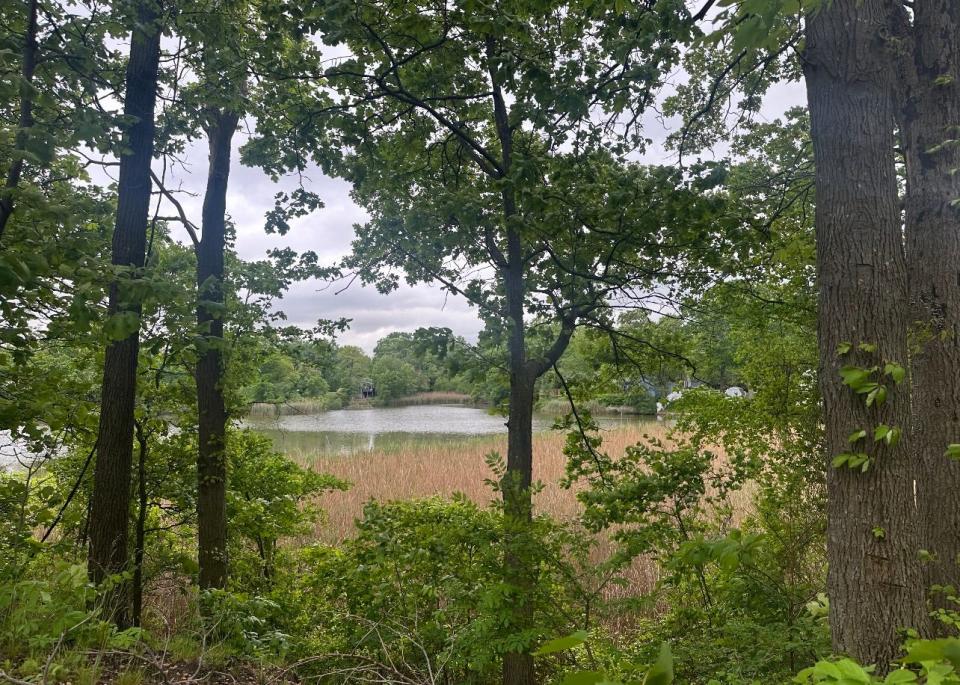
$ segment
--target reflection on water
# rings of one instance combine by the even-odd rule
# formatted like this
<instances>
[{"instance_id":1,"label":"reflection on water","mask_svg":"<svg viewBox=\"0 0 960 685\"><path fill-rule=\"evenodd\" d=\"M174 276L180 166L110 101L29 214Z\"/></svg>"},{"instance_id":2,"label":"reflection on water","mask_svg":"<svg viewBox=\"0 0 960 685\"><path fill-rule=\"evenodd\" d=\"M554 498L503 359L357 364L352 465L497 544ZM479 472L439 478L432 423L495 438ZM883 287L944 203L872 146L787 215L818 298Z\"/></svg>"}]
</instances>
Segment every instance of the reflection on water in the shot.
<instances>
[{"instance_id":1,"label":"reflection on water","mask_svg":"<svg viewBox=\"0 0 960 685\"><path fill-rule=\"evenodd\" d=\"M374 450L391 451L422 445L454 442L484 436L492 437L506 433L506 417L490 414L486 409L457 405L428 405L330 411L318 414L290 415L270 418L252 417L245 419L244 424L272 438L277 449L286 453L345 455ZM598 421L603 428L642 421L637 417L615 417L600 417ZM540 415L534 418L534 431L549 430L554 421L554 416Z\"/></svg>"}]
</instances>

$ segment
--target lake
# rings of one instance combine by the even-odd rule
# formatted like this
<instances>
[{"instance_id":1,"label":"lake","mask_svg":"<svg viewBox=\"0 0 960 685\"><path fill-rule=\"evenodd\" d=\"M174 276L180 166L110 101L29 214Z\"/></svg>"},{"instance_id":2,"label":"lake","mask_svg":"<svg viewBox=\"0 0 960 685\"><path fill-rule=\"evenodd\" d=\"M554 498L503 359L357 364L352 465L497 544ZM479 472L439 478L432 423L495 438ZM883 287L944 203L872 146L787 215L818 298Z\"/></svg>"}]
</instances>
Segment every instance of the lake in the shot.
<instances>
[{"instance_id":1,"label":"lake","mask_svg":"<svg viewBox=\"0 0 960 685\"><path fill-rule=\"evenodd\" d=\"M421 405L415 406L336 410L316 414L288 415L273 417L248 417L242 424L272 438L277 449L286 453L345 455L376 450L391 451L411 446L440 443L506 433L506 417L490 414L486 409L459 405ZM650 421L649 417L625 416L606 416L596 418L602 427L607 428ZM555 419L550 415L537 415L534 420L534 432L549 431Z\"/></svg>"}]
</instances>

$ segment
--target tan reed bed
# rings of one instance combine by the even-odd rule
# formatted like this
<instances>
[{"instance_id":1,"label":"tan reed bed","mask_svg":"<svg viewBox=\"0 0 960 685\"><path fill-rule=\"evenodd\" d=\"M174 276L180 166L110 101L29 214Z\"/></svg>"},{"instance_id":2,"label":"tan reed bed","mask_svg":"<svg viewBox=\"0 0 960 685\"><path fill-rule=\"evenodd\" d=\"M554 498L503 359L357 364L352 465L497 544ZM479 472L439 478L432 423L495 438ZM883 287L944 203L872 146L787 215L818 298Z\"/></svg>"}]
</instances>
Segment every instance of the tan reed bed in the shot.
<instances>
[{"instance_id":1,"label":"tan reed bed","mask_svg":"<svg viewBox=\"0 0 960 685\"><path fill-rule=\"evenodd\" d=\"M351 490L324 494L320 503L326 514L325 519L316 525L312 539L334 544L350 536L355 531L355 520L361 516L364 504L370 500L384 501L461 493L479 504L488 504L495 495L484 481L492 476L484 458L494 450L504 456L506 448L505 436L453 439L446 443L413 446L397 451L375 451L349 456L329 456L303 453L290 455L299 463L353 482ZM566 459L563 448L566 437L562 431L535 434L534 445L534 478L545 486L534 499L535 511L548 514L559 521L574 521L583 510L575 494L584 486L578 484L567 490L558 485L565 472ZM641 557L621 573L624 583L608 585L601 594L607 600L623 599L649 593L659 579L659 567L653 559ZM655 424L637 424L603 431L605 452L617 456L624 454L627 447L643 440L646 435L667 441L668 426ZM598 536L590 554L593 564L609 559L615 550L615 544L607 533ZM616 616L605 621L611 629L626 628L633 622L630 617Z\"/></svg>"},{"instance_id":2,"label":"tan reed bed","mask_svg":"<svg viewBox=\"0 0 960 685\"><path fill-rule=\"evenodd\" d=\"M322 472L329 473L354 483L350 491L329 493L320 498L322 506L327 513L327 520L317 525L316 537L327 542L337 542L352 534L355 519L362 514L363 505L370 500L385 501L461 493L480 504L487 504L495 496L484 481L492 476L484 458L493 451L505 456L506 436L453 439L445 443L412 446L401 450L383 451L378 450L346 456L330 456L306 453L290 454L296 462ZM543 483L544 489L535 496L535 510L565 521L574 520L582 510L576 498L577 487L567 490L560 487L559 482L564 475L566 459L562 452L566 434L560 432L537 433L534 440L534 479ZM627 447L643 439L645 434L665 439L666 427L655 425L639 425L603 431L604 450L614 455L622 455Z\"/></svg>"}]
</instances>

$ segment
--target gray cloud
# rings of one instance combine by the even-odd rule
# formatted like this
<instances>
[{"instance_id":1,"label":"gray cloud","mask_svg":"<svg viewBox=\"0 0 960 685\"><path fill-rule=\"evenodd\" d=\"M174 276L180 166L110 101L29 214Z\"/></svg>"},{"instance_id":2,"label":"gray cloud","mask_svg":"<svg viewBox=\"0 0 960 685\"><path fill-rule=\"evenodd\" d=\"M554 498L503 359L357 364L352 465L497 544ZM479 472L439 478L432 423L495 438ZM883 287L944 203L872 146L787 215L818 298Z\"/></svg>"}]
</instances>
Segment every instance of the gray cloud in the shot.
<instances>
[{"instance_id":1,"label":"gray cloud","mask_svg":"<svg viewBox=\"0 0 960 685\"><path fill-rule=\"evenodd\" d=\"M357 345L371 352L379 338L395 330L411 331L422 326L445 326L473 341L482 326L475 312L466 301L427 284L412 287L405 284L389 295L382 295L372 288L355 285L337 294L341 286L309 281L294 284L277 305L292 324L310 328L320 319L352 318L350 329L340 336L340 343ZM309 169L302 180L304 187L322 197L324 207L310 215L292 221L290 231L284 236L264 232L264 216L273 206L276 193L295 189L300 179L288 176L275 183L260 170L235 163L232 168L226 208L236 227L236 249L241 258L252 260L264 258L268 250L286 246L299 252L313 250L323 262L330 263L349 253L354 235L353 225L365 221L366 213L351 200L349 183L326 176L317 168ZM204 141L197 141L186 150L184 167L168 171L168 187L185 191L177 197L192 221L199 224L208 163ZM189 238L180 226L173 228L174 237L185 243ZM235 160L240 157L236 150L245 138L238 134L235 149Z\"/></svg>"}]
</instances>

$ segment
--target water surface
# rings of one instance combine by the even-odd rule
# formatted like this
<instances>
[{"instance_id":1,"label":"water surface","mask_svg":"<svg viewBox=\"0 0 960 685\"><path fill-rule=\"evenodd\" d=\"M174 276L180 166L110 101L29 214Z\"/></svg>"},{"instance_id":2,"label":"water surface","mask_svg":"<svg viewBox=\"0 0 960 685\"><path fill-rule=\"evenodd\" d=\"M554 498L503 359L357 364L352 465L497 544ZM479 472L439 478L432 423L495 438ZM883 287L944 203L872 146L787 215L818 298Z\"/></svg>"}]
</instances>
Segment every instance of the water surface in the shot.
<instances>
[{"instance_id":1,"label":"water surface","mask_svg":"<svg viewBox=\"0 0 960 685\"><path fill-rule=\"evenodd\" d=\"M506 434L506 417L489 413L487 409L458 405L422 405L416 406L337 410L315 414L289 415L274 417L248 417L243 423L272 438L277 449L286 453L345 455L374 450L391 451L419 445L448 443ZM611 427L625 423L640 423L640 417L613 417L598 418L602 427ZM534 420L534 432L550 430L555 418L549 415L537 415Z\"/></svg>"}]
</instances>

